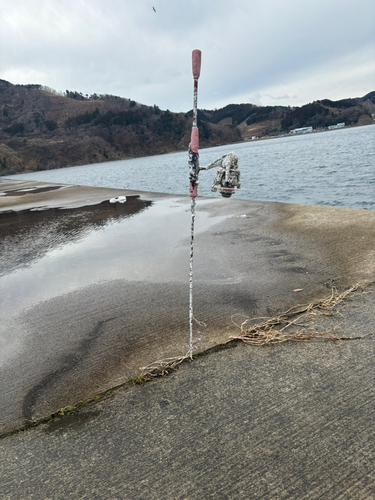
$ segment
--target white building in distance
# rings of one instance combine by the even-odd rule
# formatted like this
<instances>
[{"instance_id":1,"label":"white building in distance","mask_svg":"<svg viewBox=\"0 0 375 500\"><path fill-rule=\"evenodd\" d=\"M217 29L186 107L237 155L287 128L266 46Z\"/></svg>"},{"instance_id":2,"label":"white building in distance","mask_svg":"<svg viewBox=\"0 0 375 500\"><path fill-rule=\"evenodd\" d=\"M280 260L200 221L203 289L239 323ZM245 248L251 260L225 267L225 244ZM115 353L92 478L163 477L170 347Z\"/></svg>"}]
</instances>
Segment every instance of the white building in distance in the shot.
<instances>
[{"instance_id":1,"label":"white building in distance","mask_svg":"<svg viewBox=\"0 0 375 500\"><path fill-rule=\"evenodd\" d=\"M289 132L291 134L299 134L311 132L313 131L313 127L309 126L311 127L306 127L298 128L294 129Z\"/></svg>"},{"instance_id":2,"label":"white building in distance","mask_svg":"<svg viewBox=\"0 0 375 500\"><path fill-rule=\"evenodd\" d=\"M329 130L334 129L341 128L345 127L345 122L340 122L342 123L338 123L335 125L328 126L328 128Z\"/></svg>"}]
</instances>

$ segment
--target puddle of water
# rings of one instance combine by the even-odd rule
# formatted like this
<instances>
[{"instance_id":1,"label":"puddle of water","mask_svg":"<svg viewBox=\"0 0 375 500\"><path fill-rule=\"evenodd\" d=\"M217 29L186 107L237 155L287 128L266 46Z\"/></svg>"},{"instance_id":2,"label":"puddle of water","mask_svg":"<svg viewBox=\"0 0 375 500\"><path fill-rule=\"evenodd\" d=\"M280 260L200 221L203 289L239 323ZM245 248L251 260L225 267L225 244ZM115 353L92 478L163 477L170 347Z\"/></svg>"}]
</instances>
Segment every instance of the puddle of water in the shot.
<instances>
[{"instance_id":1,"label":"puddle of water","mask_svg":"<svg viewBox=\"0 0 375 500\"><path fill-rule=\"evenodd\" d=\"M126 204L111 204L107 202L94 206L65 210L52 209L42 212L29 211L0 215L0 295L0 341L1 361L8 347L26 334L21 325L14 329L14 319L23 311L41 302L100 282L118 280L159 282L188 281L189 270L190 222L190 204L167 198L152 203L135 197L128 197ZM196 234L221 221L227 217L211 217L203 210L196 218Z\"/></svg>"},{"instance_id":2,"label":"puddle of water","mask_svg":"<svg viewBox=\"0 0 375 500\"><path fill-rule=\"evenodd\" d=\"M20 268L29 266L46 255L51 250L78 241L90 233L114 222L119 222L144 210L151 205L150 201L140 200L138 196L129 196L126 203L112 203L105 201L100 204L87 207L65 209L53 208L41 211L33 210L15 211L0 213L0 276Z\"/></svg>"}]
</instances>

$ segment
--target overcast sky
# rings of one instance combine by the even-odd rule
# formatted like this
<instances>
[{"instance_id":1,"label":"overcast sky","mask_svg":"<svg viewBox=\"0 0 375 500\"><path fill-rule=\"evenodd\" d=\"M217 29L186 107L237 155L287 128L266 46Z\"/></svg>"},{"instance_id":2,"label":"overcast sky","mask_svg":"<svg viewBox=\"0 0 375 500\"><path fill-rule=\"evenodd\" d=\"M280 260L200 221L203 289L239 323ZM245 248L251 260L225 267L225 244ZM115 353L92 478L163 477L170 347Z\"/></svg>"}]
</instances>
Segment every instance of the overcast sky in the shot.
<instances>
[{"instance_id":1,"label":"overcast sky","mask_svg":"<svg viewBox=\"0 0 375 500\"><path fill-rule=\"evenodd\" d=\"M186 111L192 108L191 51L197 48L202 51L202 65L198 96L198 107L206 109L219 108L232 103L252 103L260 105L301 105L323 98L335 100L347 97L360 97L375 89L375 0L0 0L0 78L15 84L39 83L60 91L73 90L86 94L105 93L133 99L141 103L175 111Z\"/></svg>"}]
</instances>

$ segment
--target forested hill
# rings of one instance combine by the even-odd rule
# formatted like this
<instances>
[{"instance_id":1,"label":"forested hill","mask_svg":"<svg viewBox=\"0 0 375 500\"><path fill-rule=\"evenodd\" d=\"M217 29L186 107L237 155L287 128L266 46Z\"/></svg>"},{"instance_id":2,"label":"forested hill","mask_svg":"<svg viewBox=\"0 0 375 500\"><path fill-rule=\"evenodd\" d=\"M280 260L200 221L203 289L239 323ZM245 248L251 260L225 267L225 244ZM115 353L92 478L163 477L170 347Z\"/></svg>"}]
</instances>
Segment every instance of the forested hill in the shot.
<instances>
[{"instance_id":1,"label":"forested hill","mask_svg":"<svg viewBox=\"0 0 375 500\"><path fill-rule=\"evenodd\" d=\"M113 160L187 150L192 122L192 113L173 113L168 110L163 111L156 106L145 106L129 99L108 95L85 95L70 90L62 94L40 85L15 85L0 79L0 175L55 168ZM338 101L322 100L296 108L277 106L257 106L250 104L230 105L218 110L199 110L200 148L236 142L254 137L262 137L283 134L294 128L305 126L321 128L341 122L351 125L374 123L375 109L375 91L363 97Z\"/></svg>"},{"instance_id":2,"label":"forested hill","mask_svg":"<svg viewBox=\"0 0 375 500\"><path fill-rule=\"evenodd\" d=\"M332 125L344 122L346 126L374 124L375 112L375 92L371 92L360 98L350 98L337 101L333 101L326 99L307 104L301 107L271 106L258 106L251 104L231 104L221 109L212 111L204 110L199 111L200 119L210 123L225 123L233 127L239 128L243 140L255 137L276 136L286 134L292 129L310 126L317 130L323 130Z\"/></svg>"}]
</instances>

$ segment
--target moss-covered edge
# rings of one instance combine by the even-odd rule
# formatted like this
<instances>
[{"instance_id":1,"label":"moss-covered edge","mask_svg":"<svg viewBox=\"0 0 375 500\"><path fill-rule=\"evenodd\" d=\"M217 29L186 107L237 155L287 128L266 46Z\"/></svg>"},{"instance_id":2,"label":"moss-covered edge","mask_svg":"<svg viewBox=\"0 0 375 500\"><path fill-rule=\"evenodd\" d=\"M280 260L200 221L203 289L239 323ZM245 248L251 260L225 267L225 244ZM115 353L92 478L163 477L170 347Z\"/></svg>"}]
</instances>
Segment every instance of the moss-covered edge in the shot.
<instances>
[{"instance_id":1,"label":"moss-covered edge","mask_svg":"<svg viewBox=\"0 0 375 500\"><path fill-rule=\"evenodd\" d=\"M142 385L155 379L168 375L173 372L178 370L179 366L173 366L172 362L171 365L158 369L154 369L150 372L140 373L135 374L130 380L119 385L97 394L73 405L69 405L36 420L26 421L24 425L7 432L0 434L0 440L13 435L23 432L27 430L50 422L56 418L61 418L92 403L98 402L107 398L116 392L137 385ZM230 348L241 342L237 340L231 340L226 343L217 345L206 350L194 354L193 360L211 353L217 351ZM189 356L185 358L179 358L179 365L192 361Z\"/></svg>"}]
</instances>

